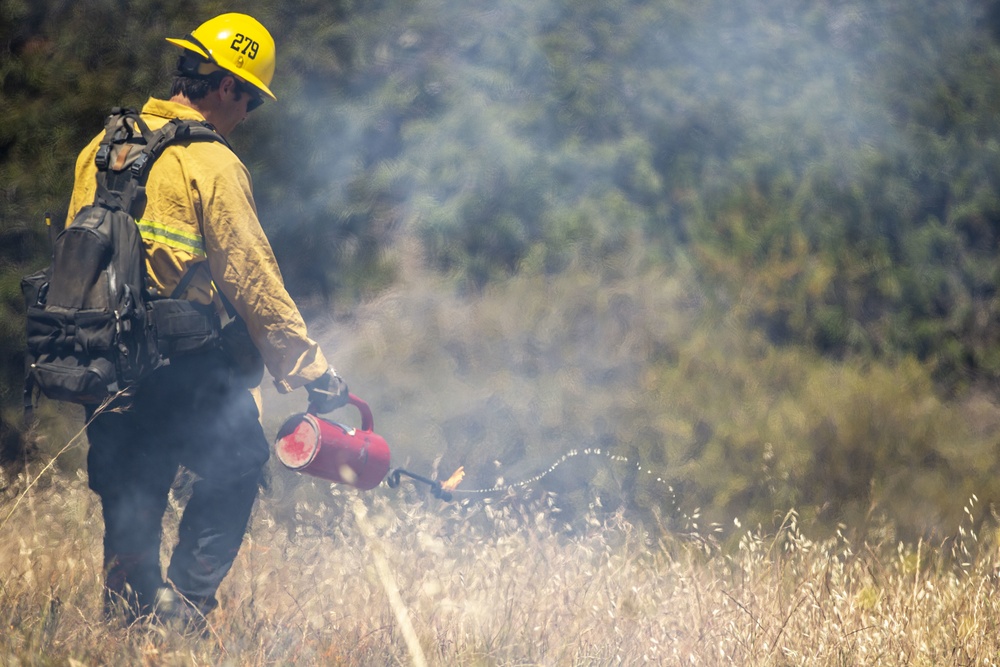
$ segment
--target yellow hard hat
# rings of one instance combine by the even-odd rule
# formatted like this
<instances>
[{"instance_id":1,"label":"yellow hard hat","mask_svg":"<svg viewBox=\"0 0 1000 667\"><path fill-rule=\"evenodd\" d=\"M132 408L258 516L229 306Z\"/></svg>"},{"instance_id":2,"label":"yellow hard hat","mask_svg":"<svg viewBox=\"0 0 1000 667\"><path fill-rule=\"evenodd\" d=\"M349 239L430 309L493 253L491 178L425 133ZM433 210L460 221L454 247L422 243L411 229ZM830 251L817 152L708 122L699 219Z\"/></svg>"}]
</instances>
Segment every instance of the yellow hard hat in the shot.
<instances>
[{"instance_id":1,"label":"yellow hard hat","mask_svg":"<svg viewBox=\"0 0 1000 667\"><path fill-rule=\"evenodd\" d=\"M262 24L248 15L237 13L226 13L208 20L184 38L167 38L168 42L199 55L250 84L273 100L278 100L268 87L272 80L275 66L275 43L270 34Z\"/></svg>"}]
</instances>

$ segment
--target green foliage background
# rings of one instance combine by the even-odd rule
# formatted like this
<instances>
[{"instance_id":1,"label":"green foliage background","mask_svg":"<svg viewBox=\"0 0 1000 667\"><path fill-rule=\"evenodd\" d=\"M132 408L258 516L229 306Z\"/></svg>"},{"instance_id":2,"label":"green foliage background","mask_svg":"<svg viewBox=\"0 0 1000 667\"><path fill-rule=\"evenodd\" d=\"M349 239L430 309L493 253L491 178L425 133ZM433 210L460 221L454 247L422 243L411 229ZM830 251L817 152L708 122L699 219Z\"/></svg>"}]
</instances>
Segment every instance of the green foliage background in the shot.
<instances>
[{"instance_id":1,"label":"green foliage background","mask_svg":"<svg viewBox=\"0 0 1000 667\"><path fill-rule=\"evenodd\" d=\"M45 211L64 218L76 155L114 104L141 105L149 93L165 96L175 53L163 41L222 11L245 11L260 19L278 39L277 104L266 105L233 138L252 172L262 217L291 290L311 317L333 314L363 338L346 357L391 428L414 431L414 442L443 443L447 462L485 470L494 458L523 472L578 444L597 444L657 471L666 485L586 468L569 481L550 484L678 522L701 507L711 520L766 520L794 504L829 525L865 525L880 515L913 534L953 524L969 494L997 500L998 244L1000 244L1000 46L998 4L986 0L0 1L0 397L3 403L3 447L8 458L24 450L19 424L23 309L19 276L46 263ZM372 299L396 299L397 320L371 314ZM442 446L417 445L407 454L428 463Z\"/></svg>"}]
</instances>

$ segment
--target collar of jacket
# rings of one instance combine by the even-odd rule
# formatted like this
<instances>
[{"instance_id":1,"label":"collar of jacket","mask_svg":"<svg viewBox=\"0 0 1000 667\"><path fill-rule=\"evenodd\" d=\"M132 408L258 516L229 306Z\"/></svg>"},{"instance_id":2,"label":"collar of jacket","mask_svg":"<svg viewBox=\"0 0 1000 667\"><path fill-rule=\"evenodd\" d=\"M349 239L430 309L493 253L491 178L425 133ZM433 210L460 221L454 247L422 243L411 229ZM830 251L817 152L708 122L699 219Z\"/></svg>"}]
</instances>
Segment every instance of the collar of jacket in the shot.
<instances>
[{"instance_id":1,"label":"collar of jacket","mask_svg":"<svg viewBox=\"0 0 1000 667\"><path fill-rule=\"evenodd\" d=\"M141 113L145 115L158 116L168 120L175 118L205 122L206 120L202 114L193 108L180 103L150 97L143 107Z\"/></svg>"}]
</instances>

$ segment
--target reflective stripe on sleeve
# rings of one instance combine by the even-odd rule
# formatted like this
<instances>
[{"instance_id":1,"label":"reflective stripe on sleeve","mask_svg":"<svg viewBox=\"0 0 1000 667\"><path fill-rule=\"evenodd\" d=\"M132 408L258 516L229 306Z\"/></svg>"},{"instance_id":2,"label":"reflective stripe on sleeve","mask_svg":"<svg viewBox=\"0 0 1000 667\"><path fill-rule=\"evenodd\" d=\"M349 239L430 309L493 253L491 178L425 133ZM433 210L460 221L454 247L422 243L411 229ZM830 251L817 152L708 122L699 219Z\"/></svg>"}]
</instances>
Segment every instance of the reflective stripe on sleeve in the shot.
<instances>
[{"instance_id":1,"label":"reflective stripe on sleeve","mask_svg":"<svg viewBox=\"0 0 1000 667\"><path fill-rule=\"evenodd\" d=\"M196 256L206 257L204 240L201 235L187 233L160 223L140 218L137 222L142 237L146 240L159 242L175 249L186 251Z\"/></svg>"}]
</instances>

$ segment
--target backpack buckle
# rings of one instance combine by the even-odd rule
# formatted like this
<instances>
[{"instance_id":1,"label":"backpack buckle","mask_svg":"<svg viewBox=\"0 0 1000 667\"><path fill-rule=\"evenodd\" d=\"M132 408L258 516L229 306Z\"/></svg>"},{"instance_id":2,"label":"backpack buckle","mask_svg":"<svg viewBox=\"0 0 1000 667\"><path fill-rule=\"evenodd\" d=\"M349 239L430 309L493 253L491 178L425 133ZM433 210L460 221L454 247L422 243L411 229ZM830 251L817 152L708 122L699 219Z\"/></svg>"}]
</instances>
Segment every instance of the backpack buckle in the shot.
<instances>
[{"instance_id":1,"label":"backpack buckle","mask_svg":"<svg viewBox=\"0 0 1000 667\"><path fill-rule=\"evenodd\" d=\"M95 157L95 162L99 171L107 171L110 161L110 155L111 149L110 144L101 144Z\"/></svg>"},{"instance_id":2,"label":"backpack buckle","mask_svg":"<svg viewBox=\"0 0 1000 667\"><path fill-rule=\"evenodd\" d=\"M149 154L145 152L142 152L131 165L131 172L134 179L141 179L145 172L146 166L149 161Z\"/></svg>"}]
</instances>

